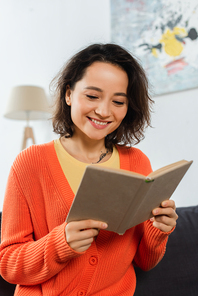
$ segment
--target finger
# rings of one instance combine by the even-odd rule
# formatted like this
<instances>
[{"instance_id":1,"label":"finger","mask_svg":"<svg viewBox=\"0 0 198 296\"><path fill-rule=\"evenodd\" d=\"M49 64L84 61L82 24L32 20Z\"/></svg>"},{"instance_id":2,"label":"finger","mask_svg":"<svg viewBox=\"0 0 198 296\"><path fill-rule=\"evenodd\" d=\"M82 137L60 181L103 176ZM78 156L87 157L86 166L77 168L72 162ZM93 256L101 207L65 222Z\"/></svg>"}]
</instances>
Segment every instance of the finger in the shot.
<instances>
[{"instance_id":1,"label":"finger","mask_svg":"<svg viewBox=\"0 0 198 296\"><path fill-rule=\"evenodd\" d=\"M178 217L178 216L173 218L169 218L171 217L164 215L160 215L162 216L156 216L150 219L150 220L153 224L153 226L159 229L164 232L167 232L172 230L176 225L176 221Z\"/></svg>"},{"instance_id":2,"label":"finger","mask_svg":"<svg viewBox=\"0 0 198 296\"><path fill-rule=\"evenodd\" d=\"M176 210L176 206L174 200L173 200L169 199L171 200L166 200L161 203L161 206L164 207L170 207L174 209L175 210Z\"/></svg>"},{"instance_id":3,"label":"finger","mask_svg":"<svg viewBox=\"0 0 198 296\"><path fill-rule=\"evenodd\" d=\"M84 240L80 241L76 241L72 242L69 244L71 248L77 251L83 252L81 251L86 250L91 246L91 245L93 241L93 238L91 238Z\"/></svg>"},{"instance_id":4,"label":"finger","mask_svg":"<svg viewBox=\"0 0 198 296\"><path fill-rule=\"evenodd\" d=\"M107 223L99 221L91 220L84 220L82 221L83 229L95 228L93 229L106 229L108 227Z\"/></svg>"},{"instance_id":5,"label":"finger","mask_svg":"<svg viewBox=\"0 0 198 296\"><path fill-rule=\"evenodd\" d=\"M104 229L108 227L106 223L100 221L90 220L83 220L81 221L76 221L68 223L66 227L69 229L73 229L71 230L76 231L92 228L99 229Z\"/></svg>"},{"instance_id":6,"label":"finger","mask_svg":"<svg viewBox=\"0 0 198 296\"><path fill-rule=\"evenodd\" d=\"M178 218L178 216L174 209L170 207L166 208L157 208L152 211L152 212L155 217L160 216L169 216L167 217L173 218L177 220Z\"/></svg>"},{"instance_id":7,"label":"finger","mask_svg":"<svg viewBox=\"0 0 198 296\"><path fill-rule=\"evenodd\" d=\"M157 210L160 211L161 208L172 208L175 212L176 208L175 203L173 200L166 200L162 202L160 207L153 209L152 213Z\"/></svg>"},{"instance_id":8,"label":"finger","mask_svg":"<svg viewBox=\"0 0 198 296\"><path fill-rule=\"evenodd\" d=\"M79 252L83 252L87 250L91 245L90 243L90 245L84 246L77 249L75 251Z\"/></svg>"},{"instance_id":9,"label":"finger","mask_svg":"<svg viewBox=\"0 0 198 296\"><path fill-rule=\"evenodd\" d=\"M84 221L79 221L71 222L67 224L65 230L67 244L68 243L70 244L71 242L80 241L87 239L92 238L98 235L99 229L103 228L104 230L107 226L107 224L102 222L91 220L82 220Z\"/></svg>"},{"instance_id":10,"label":"finger","mask_svg":"<svg viewBox=\"0 0 198 296\"><path fill-rule=\"evenodd\" d=\"M164 232L168 232L172 230L174 226L167 225L156 221L154 221L153 224L153 226Z\"/></svg>"},{"instance_id":11,"label":"finger","mask_svg":"<svg viewBox=\"0 0 198 296\"><path fill-rule=\"evenodd\" d=\"M159 223L169 226L173 227L176 226L176 219L168 217L169 216L156 216L154 220L155 221L158 223Z\"/></svg>"},{"instance_id":12,"label":"finger","mask_svg":"<svg viewBox=\"0 0 198 296\"><path fill-rule=\"evenodd\" d=\"M98 229L90 228L91 229L86 229L82 231L76 233L77 236L79 240L85 240L91 238L92 238L98 235L99 231Z\"/></svg>"},{"instance_id":13,"label":"finger","mask_svg":"<svg viewBox=\"0 0 198 296\"><path fill-rule=\"evenodd\" d=\"M97 236L99 231L96 229L89 229L82 231L69 231L69 229L67 229L66 232L66 239L68 243L70 243L76 241L82 241Z\"/></svg>"}]
</instances>

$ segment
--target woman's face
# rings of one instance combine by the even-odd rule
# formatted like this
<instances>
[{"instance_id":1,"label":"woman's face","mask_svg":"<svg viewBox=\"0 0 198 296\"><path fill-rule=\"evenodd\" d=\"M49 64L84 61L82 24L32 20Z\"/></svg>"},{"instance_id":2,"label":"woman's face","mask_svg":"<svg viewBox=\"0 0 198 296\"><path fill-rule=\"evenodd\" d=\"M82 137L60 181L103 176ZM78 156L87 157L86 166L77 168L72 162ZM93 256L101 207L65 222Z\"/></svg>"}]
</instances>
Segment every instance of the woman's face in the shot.
<instances>
[{"instance_id":1,"label":"woman's face","mask_svg":"<svg viewBox=\"0 0 198 296\"><path fill-rule=\"evenodd\" d=\"M108 63L100 62L95 62L90 66L88 67L82 79L76 83L74 89L72 90L68 88L65 95L66 103L71 106L71 117L74 124L74 135L77 135L81 137L87 137L93 140L104 140L105 137L119 127L127 112L128 106L127 92L128 82L128 77L126 72L117 66Z\"/></svg>"}]
</instances>

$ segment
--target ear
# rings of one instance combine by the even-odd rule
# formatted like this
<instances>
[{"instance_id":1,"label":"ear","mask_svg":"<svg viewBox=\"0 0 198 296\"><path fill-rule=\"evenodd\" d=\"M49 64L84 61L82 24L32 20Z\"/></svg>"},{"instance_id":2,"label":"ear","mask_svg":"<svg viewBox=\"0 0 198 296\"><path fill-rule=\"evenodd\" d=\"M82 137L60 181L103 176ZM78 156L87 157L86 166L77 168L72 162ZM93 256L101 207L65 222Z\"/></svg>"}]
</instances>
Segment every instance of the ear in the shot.
<instances>
[{"instance_id":1,"label":"ear","mask_svg":"<svg viewBox=\"0 0 198 296\"><path fill-rule=\"evenodd\" d=\"M71 106L71 90L69 85L66 86L65 100L67 105L70 106Z\"/></svg>"}]
</instances>

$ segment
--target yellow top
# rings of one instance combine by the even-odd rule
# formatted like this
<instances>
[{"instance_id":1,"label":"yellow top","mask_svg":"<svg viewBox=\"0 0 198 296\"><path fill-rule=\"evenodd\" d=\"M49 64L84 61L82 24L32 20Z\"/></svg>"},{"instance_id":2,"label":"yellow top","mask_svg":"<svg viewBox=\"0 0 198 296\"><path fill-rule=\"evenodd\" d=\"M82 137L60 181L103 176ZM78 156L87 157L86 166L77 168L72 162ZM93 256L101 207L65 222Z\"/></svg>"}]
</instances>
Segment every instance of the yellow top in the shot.
<instances>
[{"instance_id":1,"label":"yellow top","mask_svg":"<svg viewBox=\"0 0 198 296\"><path fill-rule=\"evenodd\" d=\"M54 139L54 145L58 159L66 178L67 179L74 194L76 194L79 185L85 170L88 164L80 161L71 156L63 147L60 141L60 139L56 139L55 141ZM99 166L102 166L114 168L120 168L120 163L118 150L114 146L113 148L113 152L111 156L106 162L98 163Z\"/></svg>"}]
</instances>

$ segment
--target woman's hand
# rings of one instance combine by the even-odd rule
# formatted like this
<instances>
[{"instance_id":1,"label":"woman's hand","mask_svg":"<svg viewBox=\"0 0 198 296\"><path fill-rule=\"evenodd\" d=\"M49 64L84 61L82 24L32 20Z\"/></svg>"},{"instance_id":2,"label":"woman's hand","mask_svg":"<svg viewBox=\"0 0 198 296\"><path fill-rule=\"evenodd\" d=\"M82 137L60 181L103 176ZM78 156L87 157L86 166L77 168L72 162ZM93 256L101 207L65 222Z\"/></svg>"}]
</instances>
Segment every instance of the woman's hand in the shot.
<instances>
[{"instance_id":1,"label":"woman's hand","mask_svg":"<svg viewBox=\"0 0 198 296\"><path fill-rule=\"evenodd\" d=\"M171 231L174 226L176 226L176 221L178 218L178 216L175 210L176 210L175 202L172 200L166 200L161 203L161 207L157 208L155 208L152 212L152 214L155 216L149 220L153 222L153 226L159 229L164 232L168 232Z\"/></svg>"},{"instance_id":2,"label":"woman's hand","mask_svg":"<svg viewBox=\"0 0 198 296\"><path fill-rule=\"evenodd\" d=\"M106 223L98 221L92 220L84 220L82 221L77 221L68 223L65 229L66 240L70 247L74 250L78 252L82 252L87 250L91 245L94 239L98 234L100 229L105 229L108 227Z\"/></svg>"}]
</instances>

